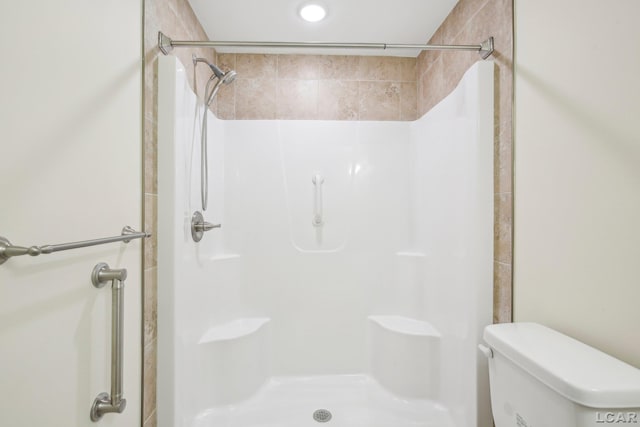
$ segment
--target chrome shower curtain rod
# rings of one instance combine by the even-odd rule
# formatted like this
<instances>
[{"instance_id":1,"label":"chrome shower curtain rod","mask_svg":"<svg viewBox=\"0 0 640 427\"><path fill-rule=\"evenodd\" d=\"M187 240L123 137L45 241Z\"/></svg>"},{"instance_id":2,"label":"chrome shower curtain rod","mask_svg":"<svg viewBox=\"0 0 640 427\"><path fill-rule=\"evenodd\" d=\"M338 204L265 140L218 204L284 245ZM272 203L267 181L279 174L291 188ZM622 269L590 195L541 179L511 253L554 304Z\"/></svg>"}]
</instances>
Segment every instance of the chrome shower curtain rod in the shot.
<instances>
[{"instance_id":1,"label":"chrome shower curtain rod","mask_svg":"<svg viewBox=\"0 0 640 427\"><path fill-rule=\"evenodd\" d=\"M493 53L494 49L494 40L492 36L478 45L440 45L418 44L398 44L376 43L336 43L314 42L260 42L238 41L181 41L173 40L161 32L158 32L158 45L163 54L168 55L175 47L255 47L278 48L328 48L351 49L377 49L381 50L392 49L447 50L476 51L485 59Z\"/></svg>"}]
</instances>

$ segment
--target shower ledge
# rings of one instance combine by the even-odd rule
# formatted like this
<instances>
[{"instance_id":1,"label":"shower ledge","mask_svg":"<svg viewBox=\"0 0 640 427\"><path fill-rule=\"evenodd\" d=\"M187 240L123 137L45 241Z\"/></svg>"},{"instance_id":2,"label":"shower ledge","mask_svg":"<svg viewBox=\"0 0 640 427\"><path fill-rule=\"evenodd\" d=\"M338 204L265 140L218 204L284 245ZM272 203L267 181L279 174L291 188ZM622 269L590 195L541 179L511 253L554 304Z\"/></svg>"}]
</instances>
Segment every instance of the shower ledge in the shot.
<instances>
[{"instance_id":1,"label":"shower ledge","mask_svg":"<svg viewBox=\"0 0 640 427\"><path fill-rule=\"evenodd\" d=\"M257 318L241 318L222 324L212 327L206 331L199 341L200 344L233 340L248 336L254 334L270 321L270 318L264 317L259 317Z\"/></svg>"},{"instance_id":2,"label":"shower ledge","mask_svg":"<svg viewBox=\"0 0 640 427\"><path fill-rule=\"evenodd\" d=\"M232 259L240 258L241 256L240 254L232 253L223 253L225 254L220 254L214 255L209 258L210 261L222 261Z\"/></svg>"},{"instance_id":3,"label":"shower ledge","mask_svg":"<svg viewBox=\"0 0 640 427\"><path fill-rule=\"evenodd\" d=\"M402 257L426 257L426 254L422 252L421 252L401 251L400 252L396 252L396 255Z\"/></svg>"},{"instance_id":4,"label":"shower ledge","mask_svg":"<svg viewBox=\"0 0 640 427\"><path fill-rule=\"evenodd\" d=\"M381 327L392 332L407 335L427 337L441 337L440 332L432 325L428 322L402 316L392 315L374 315L367 318L369 320L377 324Z\"/></svg>"}]
</instances>

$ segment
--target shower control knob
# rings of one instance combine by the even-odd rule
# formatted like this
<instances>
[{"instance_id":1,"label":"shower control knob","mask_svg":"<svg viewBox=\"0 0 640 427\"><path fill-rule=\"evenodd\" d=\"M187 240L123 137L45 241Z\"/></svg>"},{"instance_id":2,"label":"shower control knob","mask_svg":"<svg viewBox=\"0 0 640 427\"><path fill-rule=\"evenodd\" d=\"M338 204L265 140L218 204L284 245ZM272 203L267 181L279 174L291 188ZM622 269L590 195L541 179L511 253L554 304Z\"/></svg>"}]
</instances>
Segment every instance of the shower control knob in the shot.
<instances>
[{"instance_id":1,"label":"shower control knob","mask_svg":"<svg viewBox=\"0 0 640 427\"><path fill-rule=\"evenodd\" d=\"M221 228L221 224L213 224L205 221L201 212L197 211L192 215L191 226L191 231L192 237L195 242L198 242L202 239L204 232L209 231L215 228Z\"/></svg>"},{"instance_id":2,"label":"shower control knob","mask_svg":"<svg viewBox=\"0 0 640 427\"><path fill-rule=\"evenodd\" d=\"M208 231L214 228L221 228L221 224L214 224L207 222L205 222L201 224L196 224L196 230L200 231Z\"/></svg>"}]
</instances>

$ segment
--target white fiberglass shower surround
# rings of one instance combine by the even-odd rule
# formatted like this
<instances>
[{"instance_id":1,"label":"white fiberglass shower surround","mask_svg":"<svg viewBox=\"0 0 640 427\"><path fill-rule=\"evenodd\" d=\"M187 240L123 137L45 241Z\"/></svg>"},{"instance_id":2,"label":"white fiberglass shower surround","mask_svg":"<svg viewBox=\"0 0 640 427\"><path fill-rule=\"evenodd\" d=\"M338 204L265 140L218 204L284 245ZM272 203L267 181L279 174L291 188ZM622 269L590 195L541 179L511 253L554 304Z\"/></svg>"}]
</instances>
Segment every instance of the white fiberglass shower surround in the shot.
<instances>
[{"instance_id":1,"label":"white fiberglass shower surround","mask_svg":"<svg viewBox=\"0 0 640 427\"><path fill-rule=\"evenodd\" d=\"M321 420L338 427L487 427L491 424L486 367L477 349L482 330L492 319L493 201L493 62L479 62L469 69L455 91L416 122L280 121L223 121L209 115L209 207L204 220L223 225L206 233L198 244L191 239L191 215L200 209L200 133L203 108L188 84L185 69L174 56L159 58L158 336L158 426L163 427L197 427L312 426Z\"/></svg>"}]
</instances>

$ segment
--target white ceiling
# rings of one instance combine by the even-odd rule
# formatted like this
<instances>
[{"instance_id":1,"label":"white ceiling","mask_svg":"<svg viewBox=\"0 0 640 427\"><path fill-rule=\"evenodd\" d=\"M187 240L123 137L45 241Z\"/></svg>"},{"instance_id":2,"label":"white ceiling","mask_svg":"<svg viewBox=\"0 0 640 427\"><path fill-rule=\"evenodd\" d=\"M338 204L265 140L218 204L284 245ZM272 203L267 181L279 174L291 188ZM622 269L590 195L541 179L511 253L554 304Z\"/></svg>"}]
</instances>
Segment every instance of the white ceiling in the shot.
<instances>
[{"instance_id":1,"label":"white ceiling","mask_svg":"<svg viewBox=\"0 0 640 427\"><path fill-rule=\"evenodd\" d=\"M422 44L426 43L456 4L456 0L235 0L188 0L210 39L217 41L253 41L286 42L313 41L320 42ZM391 49L383 50L348 50L322 49L302 50L298 49L228 48L217 47L217 52L272 53L302 53L359 55L417 56L420 51ZM321 22L309 23L302 20L298 14L299 7L311 3L323 5L327 10L327 17Z\"/></svg>"}]
</instances>

